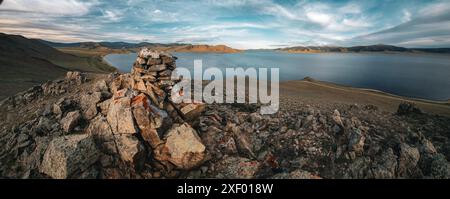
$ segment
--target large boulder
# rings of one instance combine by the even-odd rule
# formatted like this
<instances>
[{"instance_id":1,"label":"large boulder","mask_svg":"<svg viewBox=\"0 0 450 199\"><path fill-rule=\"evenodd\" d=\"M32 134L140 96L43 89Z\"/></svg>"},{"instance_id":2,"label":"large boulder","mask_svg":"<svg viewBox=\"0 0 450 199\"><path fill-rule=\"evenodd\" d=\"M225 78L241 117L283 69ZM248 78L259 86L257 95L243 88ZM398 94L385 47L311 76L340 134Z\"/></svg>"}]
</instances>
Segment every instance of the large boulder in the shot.
<instances>
[{"instance_id":1,"label":"large boulder","mask_svg":"<svg viewBox=\"0 0 450 199\"><path fill-rule=\"evenodd\" d=\"M198 166L202 163L205 158L205 147L202 143L200 138L195 130L191 126L186 123L180 125L176 123L168 132L165 147L169 155L168 160L179 168L182 169L190 169L194 167Z\"/></svg>"},{"instance_id":2,"label":"large boulder","mask_svg":"<svg viewBox=\"0 0 450 199\"><path fill-rule=\"evenodd\" d=\"M133 114L132 115L131 104L131 99L128 97L121 97L123 98L116 99L112 101L109 107L109 111L107 115L107 120L111 127L114 134L133 134L137 133L134 123Z\"/></svg>"},{"instance_id":3,"label":"large boulder","mask_svg":"<svg viewBox=\"0 0 450 199\"><path fill-rule=\"evenodd\" d=\"M408 177L412 175L416 175L417 169L417 165L419 161L420 157L420 154L418 149L414 147L412 147L404 143L403 142L400 146L399 156L398 161L398 175Z\"/></svg>"},{"instance_id":4,"label":"large boulder","mask_svg":"<svg viewBox=\"0 0 450 199\"><path fill-rule=\"evenodd\" d=\"M50 143L44 155L40 168L40 172L45 174L53 178L60 179L69 178L75 174L81 173L87 169L97 161L100 153L96 147L94 140L91 135L87 134L83 134L81 135L73 135L58 137L53 139Z\"/></svg>"},{"instance_id":5,"label":"large boulder","mask_svg":"<svg viewBox=\"0 0 450 199\"><path fill-rule=\"evenodd\" d=\"M138 138L133 135L127 134L123 134L119 135L115 135L116 139L117 147L120 158L124 161L137 167L138 167L142 166L145 160L145 149L144 147L138 139Z\"/></svg>"},{"instance_id":6,"label":"large boulder","mask_svg":"<svg viewBox=\"0 0 450 199\"><path fill-rule=\"evenodd\" d=\"M163 143L158 133L156 128L155 119L149 116L151 116L152 110L150 106L150 102L146 95L145 94L141 94L133 98L132 102L133 112L134 117L138 126L140 130L140 134L142 135L143 139L149 143L152 148L156 148L158 146Z\"/></svg>"},{"instance_id":7,"label":"large boulder","mask_svg":"<svg viewBox=\"0 0 450 199\"><path fill-rule=\"evenodd\" d=\"M99 115L99 116L90 121L90 123L86 131L93 136L95 140L97 145L102 152L108 154L116 154L117 152L117 148L115 142L115 137L109 124L104 116Z\"/></svg>"},{"instance_id":8,"label":"large boulder","mask_svg":"<svg viewBox=\"0 0 450 199\"><path fill-rule=\"evenodd\" d=\"M67 72L66 76L66 80L72 82L77 83L75 84L79 85L85 82L87 79L85 74L78 71L71 71Z\"/></svg>"}]
</instances>

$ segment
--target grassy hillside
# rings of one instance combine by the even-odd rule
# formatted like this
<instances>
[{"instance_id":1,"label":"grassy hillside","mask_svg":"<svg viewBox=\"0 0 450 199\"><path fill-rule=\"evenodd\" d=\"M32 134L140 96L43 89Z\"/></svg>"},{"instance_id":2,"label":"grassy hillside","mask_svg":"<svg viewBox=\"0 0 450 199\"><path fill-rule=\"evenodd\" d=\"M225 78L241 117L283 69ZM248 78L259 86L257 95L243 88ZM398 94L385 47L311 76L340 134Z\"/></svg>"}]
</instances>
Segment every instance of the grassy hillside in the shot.
<instances>
[{"instance_id":1,"label":"grassy hillside","mask_svg":"<svg viewBox=\"0 0 450 199\"><path fill-rule=\"evenodd\" d=\"M50 80L62 77L68 70L74 70L99 73L114 71L116 69L111 67L102 61L101 57L92 55L81 56L65 53L49 46L35 39L30 39L17 35L9 35L0 33L0 99L4 98L26 89L34 85Z\"/></svg>"}]
</instances>

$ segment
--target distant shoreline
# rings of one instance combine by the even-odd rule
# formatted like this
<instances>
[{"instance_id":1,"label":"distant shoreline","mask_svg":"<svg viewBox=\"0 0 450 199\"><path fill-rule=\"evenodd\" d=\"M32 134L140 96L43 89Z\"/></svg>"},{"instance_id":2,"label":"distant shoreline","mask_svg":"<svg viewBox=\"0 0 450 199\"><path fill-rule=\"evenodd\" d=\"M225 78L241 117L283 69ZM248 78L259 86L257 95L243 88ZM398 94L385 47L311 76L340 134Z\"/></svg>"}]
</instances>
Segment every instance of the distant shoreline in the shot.
<instances>
[{"instance_id":1,"label":"distant shoreline","mask_svg":"<svg viewBox=\"0 0 450 199\"><path fill-rule=\"evenodd\" d=\"M278 52L292 54L376 54L395 55L418 55L437 56L450 56L450 53L440 53L422 52L404 52L390 51L372 52L368 51L358 52L307 52L293 51L273 50Z\"/></svg>"}]
</instances>

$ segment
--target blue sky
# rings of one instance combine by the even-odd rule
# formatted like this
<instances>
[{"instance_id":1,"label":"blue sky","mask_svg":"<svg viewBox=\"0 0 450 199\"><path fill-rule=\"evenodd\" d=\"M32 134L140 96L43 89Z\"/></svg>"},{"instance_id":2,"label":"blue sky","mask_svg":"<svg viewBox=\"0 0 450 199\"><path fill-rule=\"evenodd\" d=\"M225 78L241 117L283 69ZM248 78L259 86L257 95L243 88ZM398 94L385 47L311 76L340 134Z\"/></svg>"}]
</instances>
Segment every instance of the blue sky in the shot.
<instances>
[{"instance_id":1,"label":"blue sky","mask_svg":"<svg viewBox=\"0 0 450 199\"><path fill-rule=\"evenodd\" d=\"M224 44L239 49L262 48L275 48L302 45L340 45L344 46L377 44L382 43L410 47L450 47L450 0L337 0L333 1L299 0L206 0L200 1L150 0L123 0L119 1L105 0L86 1L82 0L4 0L0 7L0 32L24 35L30 37L62 42L95 41L116 41L139 42L143 41L165 43L177 42L199 44Z\"/></svg>"}]
</instances>

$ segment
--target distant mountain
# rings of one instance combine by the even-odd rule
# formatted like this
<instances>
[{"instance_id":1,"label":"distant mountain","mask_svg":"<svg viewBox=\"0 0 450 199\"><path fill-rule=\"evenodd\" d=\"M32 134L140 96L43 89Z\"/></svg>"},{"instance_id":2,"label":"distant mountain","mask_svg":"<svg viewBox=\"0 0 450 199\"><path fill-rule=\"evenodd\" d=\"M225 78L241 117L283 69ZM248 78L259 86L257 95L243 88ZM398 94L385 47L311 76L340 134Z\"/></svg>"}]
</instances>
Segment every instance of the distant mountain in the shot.
<instances>
[{"instance_id":1,"label":"distant mountain","mask_svg":"<svg viewBox=\"0 0 450 199\"><path fill-rule=\"evenodd\" d=\"M169 44L154 43L144 42L139 43L117 42L87 42L65 43L61 43L48 41L44 40L40 40L40 42L56 48L71 47L89 48L93 49L95 48L104 47L114 49L129 49L145 47L164 47L175 46L188 45L186 44L175 44L177 43Z\"/></svg>"},{"instance_id":2,"label":"distant mountain","mask_svg":"<svg viewBox=\"0 0 450 199\"><path fill-rule=\"evenodd\" d=\"M80 57L62 52L42 42L42 40L33 39L29 39L19 35L11 35L0 33L0 99L32 86L36 84L55 79L64 75L69 70L75 70L93 72L104 72L114 70L105 64L99 64L97 61L87 57Z\"/></svg>"},{"instance_id":3,"label":"distant mountain","mask_svg":"<svg viewBox=\"0 0 450 199\"><path fill-rule=\"evenodd\" d=\"M126 49L136 51L140 48L145 47L173 52L212 52L229 53L233 53L240 52L240 50L234 49L224 45L218 45L214 46L210 45L197 45L178 43L171 43L167 44L143 42L139 43L115 42L90 42L68 43L57 43L43 40L39 40L43 43L56 48L80 48L95 49L99 48L122 49Z\"/></svg>"},{"instance_id":4,"label":"distant mountain","mask_svg":"<svg viewBox=\"0 0 450 199\"><path fill-rule=\"evenodd\" d=\"M160 47L161 50L165 50L171 52L208 52L227 53L235 53L240 52L240 50L234 49L224 45L217 45L213 46L209 45L181 45L179 46L174 46L164 47Z\"/></svg>"},{"instance_id":5,"label":"distant mountain","mask_svg":"<svg viewBox=\"0 0 450 199\"><path fill-rule=\"evenodd\" d=\"M450 53L450 48L435 48L437 49L429 48L413 48L409 49L409 48L400 47L389 45L377 44L379 45L361 46L346 47L328 46L299 46L295 47L281 48L277 49L277 50L289 52L294 53L314 53L335 52L415 52L438 53Z\"/></svg>"}]
</instances>

